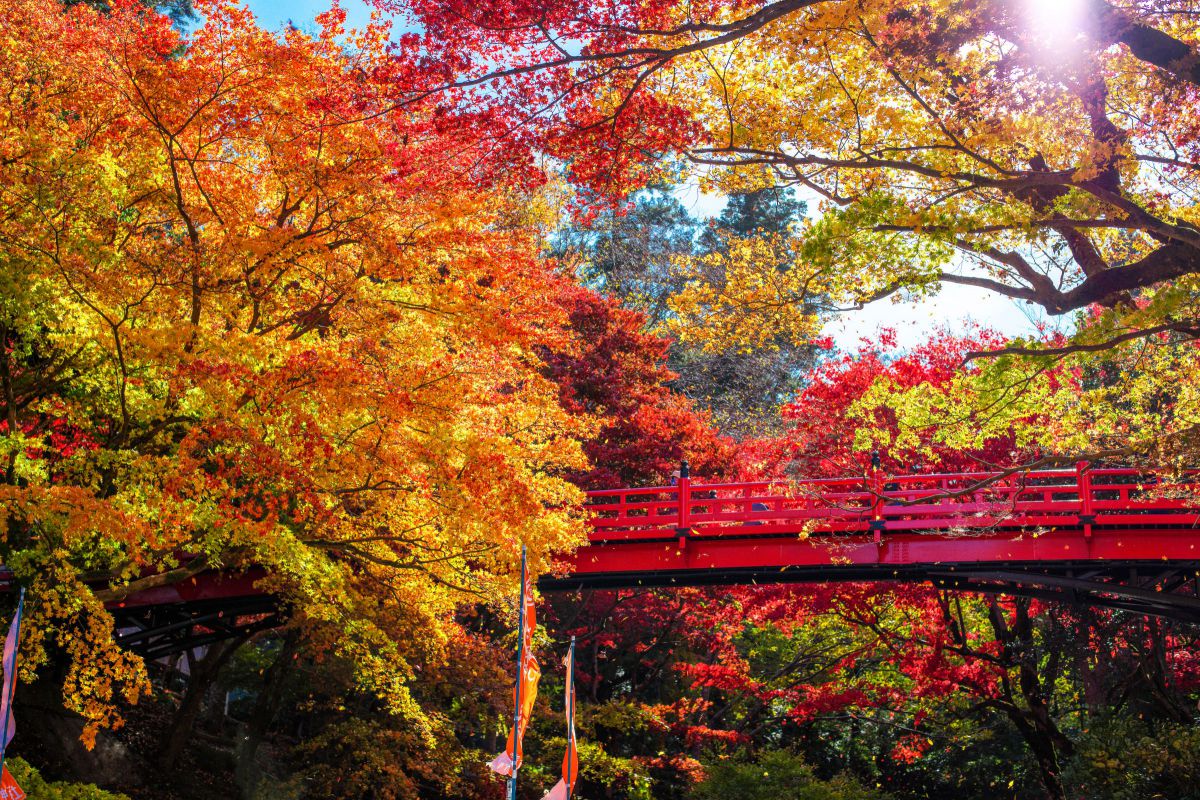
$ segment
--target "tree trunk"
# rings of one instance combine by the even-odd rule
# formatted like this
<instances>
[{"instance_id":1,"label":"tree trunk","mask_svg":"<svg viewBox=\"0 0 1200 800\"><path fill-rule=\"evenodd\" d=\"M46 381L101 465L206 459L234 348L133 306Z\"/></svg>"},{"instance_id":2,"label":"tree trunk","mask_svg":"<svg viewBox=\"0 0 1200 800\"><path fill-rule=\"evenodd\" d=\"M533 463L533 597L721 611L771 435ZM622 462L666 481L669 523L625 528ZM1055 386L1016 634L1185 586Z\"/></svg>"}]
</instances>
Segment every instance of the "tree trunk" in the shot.
<instances>
[{"instance_id":1,"label":"tree trunk","mask_svg":"<svg viewBox=\"0 0 1200 800\"><path fill-rule=\"evenodd\" d=\"M1033 719L1014 706L1006 711L1015 724L1036 760L1043 785L1053 800L1066 800L1066 794L1061 780L1058 759L1058 753L1052 737Z\"/></svg>"},{"instance_id":2,"label":"tree trunk","mask_svg":"<svg viewBox=\"0 0 1200 800\"><path fill-rule=\"evenodd\" d=\"M1110 705L1108 690L1111 673L1109 661L1101 657L1093 648L1092 643L1093 633L1104 639L1108 639L1109 633L1103 629L1092 606L1083 605L1079 610L1079 622L1071 648L1076 670L1083 690L1084 702L1089 716L1095 718L1101 715Z\"/></svg>"},{"instance_id":3,"label":"tree trunk","mask_svg":"<svg viewBox=\"0 0 1200 800\"><path fill-rule=\"evenodd\" d=\"M190 653L188 657L190 676L183 700L176 714L158 759L158 767L163 770L173 770L191 737L195 723L202 709L205 696L214 683L221 669L237 649L247 640L246 635L212 644L200 659L193 659Z\"/></svg>"},{"instance_id":4,"label":"tree trunk","mask_svg":"<svg viewBox=\"0 0 1200 800\"><path fill-rule=\"evenodd\" d=\"M1149 685L1152 699L1159 709L1168 719L1181 724L1190 723L1192 716L1189 709L1179 701L1179 696L1172 688L1172 671L1167 662L1167 635L1160 620L1147 616L1144 620L1148 650L1142 657L1142 667Z\"/></svg>"},{"instance_id":5,"label":"tree trunk","mask_svg":"<svg viewBox=\"0 0 1200 800\"><path fill-rule=\"evenodd\" d=\"M251 795L261 778L261 771L254 760L259 748L277 714L282 701L286 680L298 650L299 638L293 630L283 633L283 644L279 653L264 675L264 683L256 701L250 720L247 724L246 735L239 745L237 755L237 782L247 796Z\"/></svg>"},{"instance_id":6,"label":"tree trunk","mask_svg":"<svg viewBox=\"0 0 1200 800\"><path fill-rule=\"evenodd\" d=\"M1009 626L995 600L991 601L990 620L998 641L1003 644L1006 655L1016 667L1018 689L1025 708L1012 700L1010 684L1005 680L1005 686L1011 700L1001 705L1020 733L1037 761L1043 784L1052 800L1067 800L1060 775L1059 756L1073 753L1073 744L1058 728L1051 714L1047 697L1037 670L1037 660L1034 646L1032 621L1028 612L1028 600L1018 598L1015 603L1015 615L1013 626Z\"/></svg>"}]
</instances>

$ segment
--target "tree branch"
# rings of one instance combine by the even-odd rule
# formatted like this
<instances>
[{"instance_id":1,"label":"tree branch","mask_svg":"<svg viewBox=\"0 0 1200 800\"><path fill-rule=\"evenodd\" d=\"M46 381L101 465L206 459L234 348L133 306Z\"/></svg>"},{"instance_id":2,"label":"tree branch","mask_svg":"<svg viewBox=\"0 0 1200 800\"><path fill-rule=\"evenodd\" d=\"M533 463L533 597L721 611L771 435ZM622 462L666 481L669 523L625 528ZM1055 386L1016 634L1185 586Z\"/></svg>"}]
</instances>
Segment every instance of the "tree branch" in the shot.
<instances>
[{"instance_id":1,"label":"tree branch","mask_svg":"<svg viewBox=\"0 0 1200 800\"><path fill-rule=\"evenodd\" d=\"M1179 332L1195 337L1200 336L1200 325L1177 322L1173 322L1145 329L1130 331L1099 343L1077 344L1054 348L1039 348L1014 346L985 351L973 351L965 354L963 364L982 358L993 358L1009 355L1036 356L1051 356L1058 357L1076 353L1093 352L1102 352L1125 342L1166 332Z\"/></svg>"}]
</instances>

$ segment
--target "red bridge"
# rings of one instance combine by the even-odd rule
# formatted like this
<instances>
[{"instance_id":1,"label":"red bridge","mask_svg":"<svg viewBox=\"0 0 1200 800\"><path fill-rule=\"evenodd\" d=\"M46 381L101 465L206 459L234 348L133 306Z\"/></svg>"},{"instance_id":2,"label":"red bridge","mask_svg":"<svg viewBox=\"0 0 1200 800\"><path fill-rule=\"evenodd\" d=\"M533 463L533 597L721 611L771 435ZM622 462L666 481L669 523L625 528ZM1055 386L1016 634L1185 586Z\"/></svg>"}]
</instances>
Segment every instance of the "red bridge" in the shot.
<instances>
[{"instance_id":1,"label":"red bridge","mask_svg":"<svg viewBox=\"0 0 1200 800\"><path fill-rule=\"evenodd\" d=\"M876 469L861 477L779 483L696 484L684 476L677 486L590 492L588 506L593 514L589 544L574 553L567 576L541 579L542 590L647 586L850 581L928 581L940 588L1027 595L1126 609L1146 614L1200 622L1200 488L1195 474L1171 483L1130 469L1090 469L1084 464L1065 470L887 476Z\"/></svg>"},{"instance_id":2,"label":"red bridge","mask_svg":"<svg viewBox=\"0 0 1200 800\"><path fill-rule=\"evenodd\" d=\"M588 507L592 513L589 543L574 554L562 576L545 576L538 582L542 591L649 586L683 586L793 582L880 581L927 582L944 589L1024 595L1115 608L1200 624L1200 476L1192 473L1176 483L1129 469L1090 468L1082 464L1068 470L886 476L876 469L860 477L778 483L693 483L684 470L678 485L588 492ZM153 657L280 623L283 613L254 587L255 575L228 576L210 572L187 582L133 596L114 611L124 644Z\"/></svg>"}]
</instances>

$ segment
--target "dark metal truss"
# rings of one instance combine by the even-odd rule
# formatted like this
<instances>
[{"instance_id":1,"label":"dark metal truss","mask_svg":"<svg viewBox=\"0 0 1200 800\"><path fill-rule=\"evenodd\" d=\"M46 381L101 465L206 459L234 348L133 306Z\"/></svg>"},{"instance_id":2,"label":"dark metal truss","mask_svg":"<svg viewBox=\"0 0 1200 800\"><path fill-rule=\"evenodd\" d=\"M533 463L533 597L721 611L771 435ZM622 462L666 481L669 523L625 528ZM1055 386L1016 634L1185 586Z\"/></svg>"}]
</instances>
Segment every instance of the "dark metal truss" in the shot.
<instances>
[{"instance_id":1,"label":"dark metal truss","mask_svg":"<svg viewBox=\"0 0 1200 800\"><path fill-rule=\"evenodd\" d=\"M1129 562L1029 564L936 564L878 567L863 566L829 567L740 568L711 570L680 570L570 575L562 578L544 577L538 583L542 591L796 583L871 582L927 582L939 589L980 593L1024 596L1079 605L1098 606L1180 621L1200 624L1200 561L1162 563L1133 561Z\"/></svg>"},{"instance_id":2,"label":"dark metal truss","mask_svg":"<svg viewBox=\"0 0 1200 800\"><path fill-rule=\"evenodd\" d=\"M1082 606L1098 606L1200 625L1200 560L1185 562L1092 562L984 564L936 564L878 567L862 566L709 569L595 573L543 578L538 583L543 591L796 583L879 582L928 583L941 590L1024 596ZM111 608L117 630L117 642L151 661L223 640L279 627L286 621L287 611L273 595L250 595L161 604Z\"/></svg>"},{"instance_id":3,"label":"dark metal truss","mask_svg":"<svg viewBox=\"0 0 1200 800\"><path fill-rule=\"evenodd\" d=\"M286 612L275 597L268 595L254 595L162 604L119 607L110 609L115 621L117 643L149 660L153 660L224 640L278 627L286 621Z\"/></svg>"}]
</instances>

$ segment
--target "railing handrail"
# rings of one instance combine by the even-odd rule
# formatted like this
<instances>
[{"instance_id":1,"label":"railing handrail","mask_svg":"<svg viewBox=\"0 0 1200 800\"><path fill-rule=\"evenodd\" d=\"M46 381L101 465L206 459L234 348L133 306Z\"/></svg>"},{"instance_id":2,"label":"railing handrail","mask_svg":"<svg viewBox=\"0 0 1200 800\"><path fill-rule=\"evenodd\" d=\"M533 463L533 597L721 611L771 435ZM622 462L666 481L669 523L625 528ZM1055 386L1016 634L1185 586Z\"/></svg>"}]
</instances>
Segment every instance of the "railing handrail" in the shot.
<instances>
[{"instance_id":1,"label":"railing handrail","mask_svg":"<svg viewBox=\"0 0 1200 800\"><path fill-rule=\"evenodd\" d=\"M1144 491L1195 486L1199 470L1186 471L1182 481L1123 467L1095 468L1083 461L1074 467L1012 472L915 473L893 476L875 467L858 476L708 483L691 480L685 469L677 485L597 490L587 493L594 528L608 536L618 532L660 532L673 527L682 538L694 530L701 533L751 533L809 521L875 532L876 542L889 525L910 529L916 524L932 530L1000 524L1010 527L1056 524L1081 528L1090 538L1093 526L1118 518L1126 525L1140 514L1157 523L1200 524L1200 499L1142 498Z\"/></svg>"}]
</instances>

